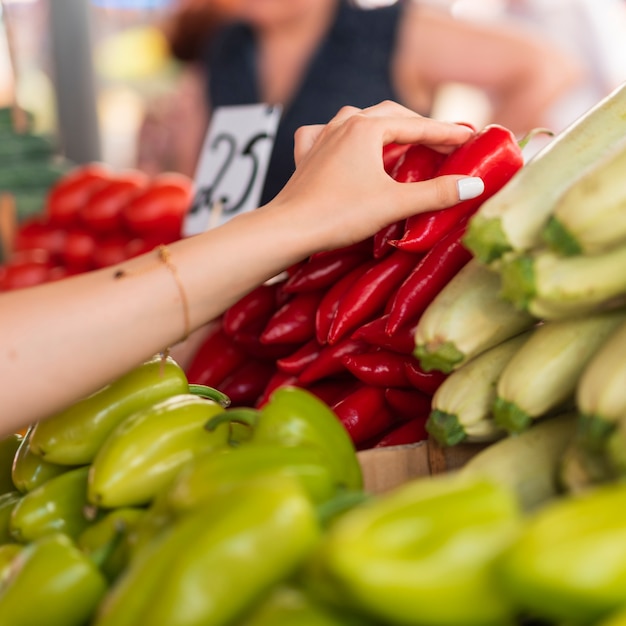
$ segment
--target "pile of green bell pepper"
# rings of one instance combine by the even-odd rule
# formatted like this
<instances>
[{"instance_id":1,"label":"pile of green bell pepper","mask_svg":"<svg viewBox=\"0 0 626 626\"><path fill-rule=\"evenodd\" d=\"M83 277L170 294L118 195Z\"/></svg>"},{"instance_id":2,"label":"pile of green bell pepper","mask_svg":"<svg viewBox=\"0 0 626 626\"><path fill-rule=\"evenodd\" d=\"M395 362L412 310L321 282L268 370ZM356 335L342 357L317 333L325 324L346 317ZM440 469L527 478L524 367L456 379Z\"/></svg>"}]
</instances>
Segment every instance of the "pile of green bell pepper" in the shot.
<instances>
[{"instance_id":1,"label":"pile of green bell pepper","mask_svg":"<svg viewBox=\"0 0 626 626\"><path fill-rule=\"evenodd\" d=\"M626 483L598 485L579 495L561 495L529 513L520 507L518 493L501 481L458 473L419 478L383 494L366 493L357 452L343 424L326 404L303 388L279 387L262 407L230 407L220 391L189 385L176 362L159 356L80 403L82 410L70 407L58 417L59 431L36 424L26 433L0 442L0 470L3 480L0 496L0 623L13 625L106 626L112 625L195 626L511 626L537 622L545 626L621 626L626 623L626 493ZM40 439L47 430L50 447L30 445L38 429ZM156 375L171 379L157 392L150 388ZM92 441L77 441L77 432Z\"/></svg>"}]
</instances>

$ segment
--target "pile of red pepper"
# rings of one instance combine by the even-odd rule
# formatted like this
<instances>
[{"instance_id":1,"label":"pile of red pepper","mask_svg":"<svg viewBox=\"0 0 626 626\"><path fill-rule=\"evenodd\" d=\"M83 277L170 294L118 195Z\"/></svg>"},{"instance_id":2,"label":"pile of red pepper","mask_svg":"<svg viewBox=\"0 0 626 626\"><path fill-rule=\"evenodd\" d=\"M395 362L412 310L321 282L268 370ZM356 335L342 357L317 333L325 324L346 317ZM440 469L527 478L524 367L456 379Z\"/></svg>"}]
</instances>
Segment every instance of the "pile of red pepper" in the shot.
<instances>
[{"instance_id":1,"label":"pile of red pepper","mask_svg":"<svg viewBox=\"0 0 626 626\"><path fill-rule=\"evenodd\" d=\"M26 287L114 264L180 238L182 223L192 198L192 180L176 172L149 176L138 170L116 171L99 162L77 166L61 177L50 189L41 212L21 222L16 232L13 252L0 268L0 291Z\"/></svg>"},{"instance_id":2,"label":"pile of red pepper","mask_svg":"<svg viewBox=\"0 0 626 626\"><path fill-rule=\"evenodd\" d=\"M317 253L285 272L286 276L259 286L225 311L199 349L187 371L190 382L217 387L231 398L233 406L262 406L275 388L291 384L309 389L333 408L359 449L416 442L426 438L425 423L431 408L431 397L446 375L423 370L413 355L415 327L423 311L448 281L472 258L461 242L468 220L482 202L499 190L523 165L522 148L508 128L490 124L448 156L422 145L388 146L383 156L387 172L398 182L413 182L448 173L482 177L486 186L483 195L444 210L422 213L383 229L369 239L338 250Z\"/></svg>"}]
</instances>

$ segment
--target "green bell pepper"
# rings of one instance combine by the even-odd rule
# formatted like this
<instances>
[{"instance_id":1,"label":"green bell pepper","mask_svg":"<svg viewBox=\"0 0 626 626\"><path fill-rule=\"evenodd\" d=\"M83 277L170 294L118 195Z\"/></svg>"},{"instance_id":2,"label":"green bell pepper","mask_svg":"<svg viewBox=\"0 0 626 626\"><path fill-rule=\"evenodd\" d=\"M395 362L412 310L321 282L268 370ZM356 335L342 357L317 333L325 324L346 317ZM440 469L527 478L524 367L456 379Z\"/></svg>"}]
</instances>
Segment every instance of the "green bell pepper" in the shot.
<instances>
[{"instance_id":1,"label":"green bell pepper","mask_svg":"<svg viewBox=\"0 0 626 626\"><path fill-rule=\"evenodd\" d=\"M2 585L2 581L8 577L10 573L10 569L16 556L26 547L22 544L10 542L0 544L0 586Z\"/></svg>"},{"instance_id":2,"label":"green bell pepper","mask_svg":"<svg viewBox=\"0 0 626 626\"><path fill-rule=\"evenodd\" d=\"M0 543L13 542L14 538L11 532L11 518L13 510L21 499L23 495L19 492L14 490L14 491L4 493L0 495Z\"/></svg>"},{"instance_id":3,"label":"green bell pepper","mask_svg":"<svg viewBox=\"0 0 626 626\"><path fill-rule=\"evenodd\" d=\"M86 513L87 499L87 482L89 466L84 466L66 472L49 480L29 493L23 495L13 508L10 520L10 532L13 539L23 543L29 542L51 533L62 532L74 538L93 522Z\"/></svg>"},{"instance_id":4,"label":"green bell pepper","mask_svg":"<svg viewBox=\"0 0 626 626\"><path fill-rule=\"evenodd\" d=\"M626 508L626 483L611 483L599 486L575 496L568 496L553 502L541 509L527 521L520 536L496 563L497 579L502 590L516 602L522 610L541 618L574 624L590 624L605 617L626 603L626 526L623 515Z\"/></svg>"},{"instance_id":5,"label":"green bell pepper","mask_svg":"<svg viewBox=\"0 0 626 626\"><path fill-rule=\"evenodd\" d=\"M188 381L182 368L172 359L157 355L84 399L73 404L63 411L37 423L31 436L31 445L33 452L51 462L64 465L83 465L91 463L107 436L128 416L140 409L171 396L189 391Z\"/></svg>"},{"instance_id":6,"label":"green bell pepper","mask_svg":"<svg viewBox=\"0 0 626 626\"><path fill-rule=\"evenodd\" d=\"M48 461L38 455L34 454L30 446L30 441L34 427L30 427L21 441L14 458L11 473L13 483L18 490L23 493L29 492L51 479L64 473L73 468L73 466L55 464Z\"/></svg>"},{"instance_id":7,"label":"green bell pepper","mask_svg":"<svg viewBox=\"0 0 626 626\"><path fill-rule=\"evenodd\" d=\"M365 620L360 616L337 612L318 603L300 588L284 585L278 586L248 614L237 625L242 626L373 626L373 623Z\"/></svg>"},{"instance_id":8,"label":"green bell pepper","mask_svg":"<svg viewBox=\"0 0 626 626\"><path fill-rule=\"evenodd\" d=\"M522 517L514 494L503 486L481 478L465 478L458 475L440 475L412 481L346 512L332 524L305 570L304 583L311 593L325 602L360 612L387 625L444 626L502 626L513 623L514 606L494 585L491 574L494 560L516 535Z\"/></svg>"},{"instance_id":9,"label":"green bell pepper","mask_svg":"<svg viewBox=\"0 0 626 626\"><path fill-rule=\"evenodd\" d=\"M596 624L595 626L626 626L626 604L623 607L610 614L607 618Z\"/></svg>"},{"instance_id":10,"label":"green bell pepper","mask_svg":"<svg viewBox=\"0 0 626 626\"><path fill-rule=\"evenodd\" d=\"M314 508L298 482L292 477L275 475L249 481L211 499L191 513L182 517L167 528L134 557L125 571L112 587L101 604L93 626L134 626L141 624L176 626L215 626L233 623L249 609L259 597L290 576L311 551L318 540L320 532Z\"/></svg>"},{"instance_id":11,"label":"green bell pepper","mask_svg":"<svg viewBox=\"0 0 626 626\"><path fill-rule=\"evenodd\" d=\"M321 451L324 455L338 487L359 491L363 486L363 478L361 468L354 445L347 431L331 408L310 392L301 388L285 386L275 390L266 404L257 412L250 411L239 413L235 411L216 417L207 424L207 429L213 429L226 420L242 421L251 425L253 429L250 444L265 443L302 447L311 446Z\"/></svg>"},{"instance_id":12,"label":"green bell pepper","mask_svg":"<svg viewBox=\"0 0 626 626\"><path fill-rule=\"evenodd\" d=\"M0 495L15 490L15 486L12 479L12 467L15 456L22 440L24 436L17 434L13 434L0 438Z\"/></svg>"},{"instance_id":13,"label":"green bell pepper","mask_svg":"<svg viewBox=\"0 0 626 626\"><path fill-rule=\"evenodd\" d=\"M98 563L101 570L109 582L114 581L124 569L128 563L130 556L129 536L146 514L146 509L129 507L114 509L108 512L100 519L89 526L77 537L76 542L79 548L86 554L92 557L94 561Z\"/></svg>"},{"instance_id":14,"label":"green bell pepper","mask_svg":"<svg viewBox=\"0 0 626 626\"><path fill-rule=\"evenodd\" d=\"M228 446L229 429L227 423L210 433L205 430L204 425L210 418L225 411L217 402L188 393L168 397L150 406L146 406L128 417L110 434L97 453L90 467L87 495L89 502L95 506L109 508L148 505L161 489L171 481L180 468L197 454Z\"/></svg>"},{"instance_id":15,"label":"green bell pepper","mask_svg":"<svg viewBox=\"0 0 626 626\"><path fill-rule=\"evenodd\" d=\"M328 466L321 452L315 448L282 446L277 444L260 444L246 445L239 448L201 455L195 458L181 470L172 483L163 493L169 508L178 514L194 509L205 500L224 490L262 475L279 473L295 477L314 503L321 503L331 498L335 492L335 485Z\"/></svg>"},{"instance_id":16,"label":"green bell pepper","mask_svg":"<svg viewBox=\"0 0 626 626\"><path fill-rule=\"evenodd\" d=\"M25 546L12 562L9 574L0 583L0 615L7 626L32 626L42 624L70 626L84 626L89 620L106 590L106 581L94 563L78 549L70 538L62 533L55 533L39 539Z\"/></svg>"}]
</instances>

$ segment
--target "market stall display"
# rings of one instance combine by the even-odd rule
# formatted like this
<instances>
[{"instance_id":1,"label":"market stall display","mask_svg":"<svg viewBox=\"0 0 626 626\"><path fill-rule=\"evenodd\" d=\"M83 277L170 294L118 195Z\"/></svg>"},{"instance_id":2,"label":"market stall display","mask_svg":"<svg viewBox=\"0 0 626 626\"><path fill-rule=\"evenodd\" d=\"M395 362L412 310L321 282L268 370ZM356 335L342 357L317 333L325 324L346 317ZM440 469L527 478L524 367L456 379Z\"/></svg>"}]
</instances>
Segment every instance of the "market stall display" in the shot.
<instances>
[{"instance_id":1,"label":"market stall display","mask_svg":"<svg viewBox=\"0 0 626 626\"><path fill-rule=\"evenodd\" d=\"M562 227L551 226L566 198L572 203L583 180L595 179L626 147L611 135L591 160L567 165L567 178L543 205L531 244L482 255L477 230L496 205L503 225L509 210L518 218L535 207L532 183L571 157L570 142L606 122L626 130L624 86L556 138L526 165L519 163L491 189L485 174L489 198L474 205L459 228L452 225L420 253L399 248L409 221L343 250L318 253L247 295L222 314L187 372L163 354L82 402L2 442L0 513L0 615L16 626L38 623L44 610L48 621L69 626L121 624L182 625L342 624L440 626L496 626L520 624L603 626L620 622L626 603L626 550L621 512L626 504L624 469L626 265L620 255L626 237L609 228L596 230L593 249L559 244ZM417 417L430 440L449 449L465 442L481 442L464 466L426 472L382 493L370 489L364 480L367 457L384 440L405 444L392 435ZM401 287L444 240L454 260L408 315L392 319L394 304L404 311ZM589 186L579 207L593 202L600 216L614 199L600 186ZM606 255L613 255L611 270L596 278L599 288L579 289ZM395 177L414 151L410 147L389 157L388 170ZM424 451L418 442L400 450ZM471 165L472 175L489 159ZM445 168L445 158L427 176ZM538 278L550 274L550 289Z\"/></svg>"}]
</instances>

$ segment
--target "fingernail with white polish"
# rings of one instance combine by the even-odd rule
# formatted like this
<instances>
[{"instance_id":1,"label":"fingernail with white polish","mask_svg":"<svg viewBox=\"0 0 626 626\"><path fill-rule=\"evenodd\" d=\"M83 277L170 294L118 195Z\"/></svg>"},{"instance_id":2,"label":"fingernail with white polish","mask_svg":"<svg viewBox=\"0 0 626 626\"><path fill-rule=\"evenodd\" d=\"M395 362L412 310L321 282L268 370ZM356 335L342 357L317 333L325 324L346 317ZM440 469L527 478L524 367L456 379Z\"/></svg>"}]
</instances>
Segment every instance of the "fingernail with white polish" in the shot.
<instances>
[{"instance_id":1,"label":"fingernail with white polish","mask_svg":"<svg viewBox=\"0 0 626 626\"><path fill-rule=\"evenodd\" d=\"M468 177L457 180L457 185L458 193L460 201L471 199L480 196L484 190L484 181L479 177Z\"/></svg>"}]
</instances>

